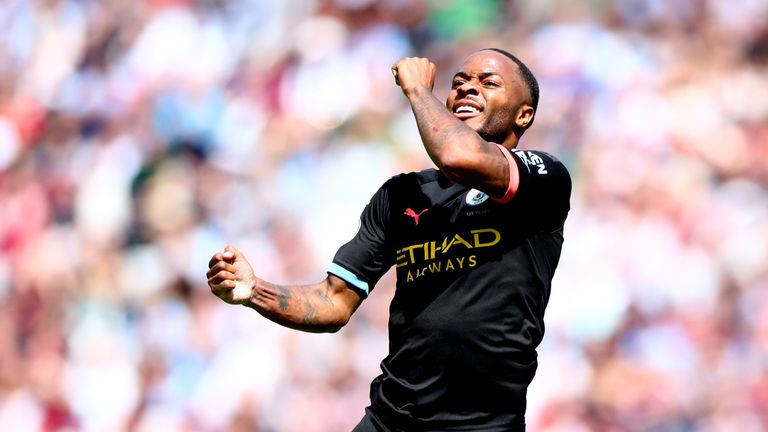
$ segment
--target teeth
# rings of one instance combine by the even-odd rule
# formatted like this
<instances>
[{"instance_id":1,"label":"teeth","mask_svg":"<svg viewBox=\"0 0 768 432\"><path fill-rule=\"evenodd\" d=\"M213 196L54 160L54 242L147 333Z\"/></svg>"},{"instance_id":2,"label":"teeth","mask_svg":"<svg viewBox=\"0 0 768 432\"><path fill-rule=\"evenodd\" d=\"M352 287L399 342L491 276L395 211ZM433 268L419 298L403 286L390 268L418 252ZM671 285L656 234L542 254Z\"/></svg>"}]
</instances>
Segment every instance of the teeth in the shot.
<instances>
[{"instance_id":1,"label":"teeth","mask_svg":"<svg viewBox=\"0 0 768 432\"><path fill-rule=\"evenodd\" d=\"M455 109L456 114L457 113L465 113L463 112L470 113L477 113L478 109L474 107L470 106L461 106Z\"/></svg>"}]
</instances>

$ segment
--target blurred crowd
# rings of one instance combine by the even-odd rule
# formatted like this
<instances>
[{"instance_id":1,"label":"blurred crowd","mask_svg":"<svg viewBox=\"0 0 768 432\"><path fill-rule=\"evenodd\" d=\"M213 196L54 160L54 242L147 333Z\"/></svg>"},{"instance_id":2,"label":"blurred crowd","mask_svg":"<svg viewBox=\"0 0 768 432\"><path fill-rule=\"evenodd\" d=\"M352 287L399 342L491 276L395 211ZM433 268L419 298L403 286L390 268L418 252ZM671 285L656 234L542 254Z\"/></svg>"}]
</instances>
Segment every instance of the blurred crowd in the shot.
<instances>
[{"instance_id":1,"label":"blurred crowd","mask_svg":"<svg viewBox=\"0 0 768 432\"><path fill-rule=\"evenodd\" d=\"M208 257L230 243L244 250L258 274L273 282L299 283L320 281L336 249L357 231L359 213L380 184L395 173L429 168L410 109L390 75L390 65L402 56L427 56L438 65L437 95L444 99L452 73L472 50L494 46L514 52L534 70L542 89L536 123L520 146L548 151L564 161L575 180L565 244L546 318L548 332L539 350L540 368L529 391L528 426L530 431L768 431L768 0L444 0L7 0L0 2L0 298L0 431L206 431L337 432L353 428L368 402L368 386L387 350L386 321L395 280L385 277L345 328L333 335L310 335L283 329L245 308L225 305L210 294L205 281Z\"/></svg>"}]
</instances>

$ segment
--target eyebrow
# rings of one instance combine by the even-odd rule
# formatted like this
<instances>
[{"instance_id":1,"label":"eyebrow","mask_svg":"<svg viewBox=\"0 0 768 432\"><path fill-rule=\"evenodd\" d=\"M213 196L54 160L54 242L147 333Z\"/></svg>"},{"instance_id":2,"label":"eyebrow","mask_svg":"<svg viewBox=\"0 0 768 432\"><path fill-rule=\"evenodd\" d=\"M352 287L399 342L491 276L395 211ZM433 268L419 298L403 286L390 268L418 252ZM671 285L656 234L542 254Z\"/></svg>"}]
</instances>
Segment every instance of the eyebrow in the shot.
<instances>
[{"instance_id":1,"label":"eyebrow","mask_svg":"<svg viewBox=\"0 0 768 432\"><path fill-rule=\"evenodd\" d=\"M478 75L478 76L481 80L492 76L495 76L503 79L503 78L499 73L493 72L483 72L479 74ZM462 78L467 79L469 78L469 74L460 71L455 74L453 78L455 79L458 78Z\"/></svg>"}]
</instances>

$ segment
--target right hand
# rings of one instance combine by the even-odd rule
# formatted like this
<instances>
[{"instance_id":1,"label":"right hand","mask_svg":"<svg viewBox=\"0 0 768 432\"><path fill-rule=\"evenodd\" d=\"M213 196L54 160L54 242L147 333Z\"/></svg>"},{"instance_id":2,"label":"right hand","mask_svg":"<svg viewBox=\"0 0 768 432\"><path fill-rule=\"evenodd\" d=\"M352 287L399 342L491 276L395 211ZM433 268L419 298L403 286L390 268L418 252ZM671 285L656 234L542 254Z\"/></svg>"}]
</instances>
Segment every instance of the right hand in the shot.
<instances>
[{"instance_id":1,"label":"right hand","mask_svg":"<svg viewBox=\"0 0 768 432\"><path fill-rule=\"evenodd\" d=\"M436 65L426 58L409 57L401 59L394 64L391 68L396 83L407 97L414 89L421 87L428 89L431 92L434 86L436 73Z\"/></svg>"},{"instance_id":2,"label":"right hand","mask_svg":"<svg viewBox=\"0 0 768 432\"><path fill-rule=\"evenodd\" d=\"M209 269L207 273L208 283L212 293L227 303L232 304L246 304L250 299L256 284L256 279L251 266L242 253L237 249L231 246L226 246L223 252L220 252L213 255L209 262Z\"/></svg>"}]
</instances>

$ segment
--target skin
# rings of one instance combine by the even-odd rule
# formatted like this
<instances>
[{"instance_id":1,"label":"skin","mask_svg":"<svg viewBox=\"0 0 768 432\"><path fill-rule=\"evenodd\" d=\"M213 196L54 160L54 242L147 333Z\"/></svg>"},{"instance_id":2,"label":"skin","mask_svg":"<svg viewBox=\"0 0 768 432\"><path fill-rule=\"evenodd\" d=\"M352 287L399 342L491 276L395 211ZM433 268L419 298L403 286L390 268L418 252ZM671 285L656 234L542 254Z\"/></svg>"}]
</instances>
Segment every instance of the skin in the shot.
<instances>
[{"instance_id":1,"label":"skin","mask_svg":"<svg viewBox=\"0 0 768 432\"><path fill-rule=\"evenodd\" d=\"M509 164L494 143L510 148L516 147L520 136L534 115L529 92L522 82L517 65L509 58L495 51L481 50L469 56L454 77L451 91L444 105L432 94L436 73L436 66L426 58L403 58L393 65L392 70L396 82L411 105L426 151L435 164L454 182L483 191L493 196L503 196L510 182ZM228 246L221 252L215 253L209 261L208 282L211 292L227 303L243 305L253 309L265 317L286 327L309 332L335 332L345 325L362 301L362 297L345 281L333 275L316 284L299 286L277 285L256 277L250 264L242 253L233 246ZM471 106L477 109L476 113L458 113L454 111L463 105ZM245 286L245 295L234 289L239 283Z\"/></svg>"},{"instance_id":2,"label":"skin","mask_svg":"<svg viewBox=\"0 0 768 432\"><path fill-rule=\"evenodd\" d=\"M343 280L333 275L316 284L300 286L284 286L271 283L255 276L252 267L240 250L228 245L224 251L214 254L209 262L209 269L207 273L208 283L213 293L227 303L243 305L252 308L268 319L287 327L308 332L335 332L345 325L362 301L361 297ZM244 284L250 289L250 296L243 298L236 298L234 289L237 282Z\"/></svg>"},{"instance_id":3,"label":"skin","mask_svg":"<svg viewBox=\"0 0 768 432\"><path fill-rule=\"evenodd\" d=\"M411 104L425 149L432 160L452 181L483 191L492 196L503 196L509 184L509 164L493 143L497 143L509 148L515 148L523 131L534 115L530 94L520 78L518 66L503 54L489 50L481 50L470 55L453 78L451 91L444 106L432 93L436 71L435 65L425 58L403 58L392 66L396 81ZM479 113L467 116L454 113L456 107L467 104L479 108Z\"/></svg>"}]
</instances>

